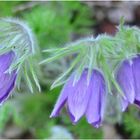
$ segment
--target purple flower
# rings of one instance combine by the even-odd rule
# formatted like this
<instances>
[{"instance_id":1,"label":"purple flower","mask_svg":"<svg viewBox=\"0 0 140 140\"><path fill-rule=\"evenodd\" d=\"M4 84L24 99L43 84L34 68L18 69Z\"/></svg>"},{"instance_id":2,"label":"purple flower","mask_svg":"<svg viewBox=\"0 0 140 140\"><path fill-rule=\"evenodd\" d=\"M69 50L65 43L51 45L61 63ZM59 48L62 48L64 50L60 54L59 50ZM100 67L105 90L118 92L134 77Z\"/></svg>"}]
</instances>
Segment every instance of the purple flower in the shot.
<instances>
[{"instance_id":1,"label":"purple flower","mask_svg":"<svg viewBox=\"0 0 140 140\"><path fill-rule=\"evenodd\" d=\"M14 71L10 73L12 74L10 74L6 72L10 66L15 56L13 52L12 51L5 54L0 55L0 104L2 104L9 96L14 87L16 78L16 72Z\"/></svg>"},{"instance_id":2,"label":"purple flower","mask_svg":"<svg viewBox=\"0 0 140 140\"><path fill-rule=\"evenodd\" d=\"M59 115L60 110L61 110L65 103L67 103L68 109L69 114L71 119L73 123L75 123L84 115L86 116L88 123L92 124L95 127L99 127L102 121L104 112L105 102L106 89L105 88L105 81L102 74L98 71L97 70L93 70L90 78L90 80L88 83L87 77L88 73L88 69L85 69L82 73L80 79L76 82L78 83L73 84L74 80L74 74L71 75L67 83L65 84L63 89L58 99L53 111L51 115L51 117L55 117L55 116Z\"/></svg>"},{"instance_id":3,"label":"purple flower","mask_svg":"<svg viewBox=\"0 0 140 140\"><path fill-rule=\"evenodd\" d=\"M130 60L124 60L121 64L117 72L117 80L119 85L123 92L125 96L126 97L122 97L121 100L122 111L125 111L129 104L133 104L133 103L139 106L140 106L140 57L139 55L135 57Z\"/></svg>"}]
</instances>

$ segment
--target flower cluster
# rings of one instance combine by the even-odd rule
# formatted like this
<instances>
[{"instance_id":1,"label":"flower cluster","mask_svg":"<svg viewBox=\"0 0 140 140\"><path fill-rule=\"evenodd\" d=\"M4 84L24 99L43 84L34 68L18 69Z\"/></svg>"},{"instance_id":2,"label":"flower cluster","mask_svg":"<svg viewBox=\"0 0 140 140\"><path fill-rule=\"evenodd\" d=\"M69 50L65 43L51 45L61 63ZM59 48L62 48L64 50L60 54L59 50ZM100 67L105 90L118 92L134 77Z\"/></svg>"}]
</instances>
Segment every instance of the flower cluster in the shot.
<instances>
[{"instance_id":1,"label":"flower cluster","mask_svg":"<svg viewBox=\"0 0 140 140\"><path fill-rule=\"evenodd\" d=\"M65 47L57 49L45 50L44 52L50 53L54 54L52 56L42 61L41 63L49 63L62 57L68 55L72 55L73 61L67 71L64 73L53 83L51 88L61 85L65 83L65 84L55 105L50 117L57 117L65 104L67 107L68 113L73 123L77 123L79 119L83 116L87 117L87 122L95 127L99 127L102 123L106 107L106 103L108 94L115 95L113 94L120 93L118 95L120 103L121 111L125 111L129 104L135 104L140 106L140 92L139 94L140 86L140 71L139 73L140 65L140 57L139 53L140 41L140 32L139 28L124 26L122 22L118 27L118 31L114 37L104 34L100 35L95 38L92 37L83 39L66 45Z\"/></svg>"},{"instance_id":2,"label":"flower cluster","mask_svg":"<svg viewBox=\"0 0 140 140\"><path fill-rule=\"evenodd\" d=\"M121 112L125 111L129 104L134 104L140 107L140 57L139 53L140 47L140 31L138 28L125 26L121 23L115 36L111 36L104 34L100 35L95 38L91 37L87 38L68 44L64 47L55 49L45 50L43 51L48 53L52 53L51 57L48 58L40 62L40 64L45 63L49 63L62 57L65 57L70 54L73 59L68 69L52 84L51 88L53 88L64 84L62 91L55 105L50 117L54 117L58 115L65 104L67 107L68 113L73 123L77 123L82 116L86 117L88 123L97 128L101 125L103 120L104 114L106 107L106 103L108 95L115 95L117 92L120 100ZM40 87L39 82L37 76L38 66L36 60L39 51L37 47L32 33L29 27L24 23L18 20L14 19L0 19L0 82L1 80L0 89L0 104L2 104L10 95L15 86L19 84L23 74L27 84L33 93L33 86L32 82L34 82L40 91Z\"/></svg>"}]
</instances>

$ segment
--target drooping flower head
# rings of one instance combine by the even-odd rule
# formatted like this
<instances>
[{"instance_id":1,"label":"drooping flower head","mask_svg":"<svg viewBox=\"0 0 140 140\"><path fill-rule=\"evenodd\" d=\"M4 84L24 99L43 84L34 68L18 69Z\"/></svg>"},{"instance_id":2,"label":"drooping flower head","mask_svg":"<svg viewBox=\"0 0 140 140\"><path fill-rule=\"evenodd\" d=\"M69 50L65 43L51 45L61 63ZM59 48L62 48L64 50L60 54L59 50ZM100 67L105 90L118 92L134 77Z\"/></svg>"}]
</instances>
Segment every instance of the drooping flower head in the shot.
<instances>
[{"instance_id":1,"label":"drooping flower head","mask_svg":"<svg viewBox=\"0 0 140 140\"><path fill-rule=\"evenodd\" d=\"M118 69L117 74L117 80L125 96L121 98L122 107L122 111L125 111L128 105L131 104L136 104L140 106L140 56L138 55L134 57L129 60L125 60L123 61Z\"/></svg>"},{"instance_id":2,"label":"drooping flower head","mask_svg":"<svg viewBox=\"0 0 140 140\"><path fill-rule=\"evenodd\" d=\"M86 116L88 123L92 124L95 127L99 127L102 121L104 112L105 102L106 90L104 78L102 74L97 70L92 70L92 72L89 83L88 82L88 77L87 79L88 73L88 69L85 69L82 73L82 74L79 80L74 84L74 74L72 74L63 88L63 89L59 97L57 102L51 115L51 117L53 117L57 116L65 104L67 104L68 108L68 111L70 115L72 122L75 123L84 115Z\"/></svg>"},{"instance_id":3,"label":"drooping flower head","mask_svg":"<svg viewBox=\"0 0 140 140\"><path fill-rule=\"evenodd\" d=\"M67 45L66 47L58 49L45 50L44 52L50 53L54 53L51 57L46 59L41 62L41 64L46 62L48 63L52 61L57 60L63 56L69 55L75 53L73 60L69 68L59 77L55 81L52 85L51 88L52 88L56 87L65 83L65 84L61 93L58 99L53 111L50 117L54 117L58 115L60 111L66 103L70 117L73 123L76 123L82 116L86 116L88 123L92 124L95 128L100 126L103 119L104 110L105 104L105 99L107 92L111 92L111 88L109 88L113 81L114 86L116 84L111 76L111 74L112 74L107 62L106 55L110 55L109 49L108 48L112 42L110 36L103 35L96 38L90 37L92 38L86 38L82 40L77 41ZM102 46L104 47L104 51L102 50ZM103 74L99 71L102 70ZM66 78L70 75L72 75L68 78ZM114 53L112 52L111 52L112 55Z\"/></svg>"},{"instance_id":4,"label":"drooping flower head","mask_svg":"<svg viewBox=\"0 0 140 140\"><path fill-rule=\"evenodd\" d=\"M24 76L31 91L33 92L32 84L28 75L30 72L35 82L39 89L41 89L40 88L36 75L36 73L34 68L35 64L34 66L35 61L33 61L33 57L35 57L36 53L36 47L34 42L34 38L30 29L26 24L16 19L0 19L0 67L0 103L3 103L10 95L17 83L17 78L18 80L18 84L20 83L20 79L23 78L21 74L21 73L25 75Z\"/></svg>"}]
</instances>

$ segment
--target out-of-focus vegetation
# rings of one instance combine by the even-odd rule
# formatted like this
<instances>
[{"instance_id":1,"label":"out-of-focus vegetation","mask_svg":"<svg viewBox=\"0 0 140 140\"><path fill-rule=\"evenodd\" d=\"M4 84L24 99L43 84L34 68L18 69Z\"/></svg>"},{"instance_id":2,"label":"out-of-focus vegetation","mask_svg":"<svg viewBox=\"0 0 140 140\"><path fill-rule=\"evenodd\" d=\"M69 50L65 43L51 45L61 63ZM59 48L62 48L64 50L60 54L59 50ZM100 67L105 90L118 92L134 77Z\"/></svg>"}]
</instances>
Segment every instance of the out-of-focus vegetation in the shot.
<instances>
[{"instance_id":1,"label":"out-of-focus vegetation","mask_svg":"<svg viewBox=\"0 0 140 140\"><path fill-rule=\"evenodd\" d=\"M83 35L84 35L89 32L88 27L90 27L93 23L95 21L92 21L89 13L91 12L89 8L85 5L78 2L49 2L46 4L42 4L35 6L32 10L28 10L24 13L22 15L25 20L30 24L33 30L36 34L38 38L40 47L42 48L46 47L48 48L57 47L55 46L59 47L65 43L71 41L73 33L74 34L78 34L83 33Z\"/></svg>"},{"instance_id":2,"label":"out-of-focus vegetation","mask_svg":"<svg viewBox=\"0 0 140 140\"><path fill-rule=\"evenodd\" d=\"M139 132L140 128L140 124L139 126L140 119L140 115L139 108L135 107L137 106L134 106L130 107L128 111L126 111L128 112L123 114L123 118L121 119L123 119L123 123L119 124L122 125L122 131L123 129L122 133L124 134L125 138L138 139L140 138L140 130Z\"/></svg>"}]
</instances>

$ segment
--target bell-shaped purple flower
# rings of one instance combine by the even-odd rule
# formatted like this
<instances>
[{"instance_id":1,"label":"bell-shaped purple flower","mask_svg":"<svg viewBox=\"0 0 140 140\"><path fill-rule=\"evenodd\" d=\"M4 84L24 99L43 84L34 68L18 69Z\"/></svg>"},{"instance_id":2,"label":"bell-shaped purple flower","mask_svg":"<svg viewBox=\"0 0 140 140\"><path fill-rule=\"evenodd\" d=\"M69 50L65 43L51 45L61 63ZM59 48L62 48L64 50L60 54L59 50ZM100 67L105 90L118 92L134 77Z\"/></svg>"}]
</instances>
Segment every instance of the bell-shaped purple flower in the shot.
<instances>
[{"instance_id":1,"label":"bell-shaped purple flower","mask_svg":"<svg viewBox=\"0 0 140 140\"><path fill-rule=\"evenodd\" d=\"M117 72L116 79L117 77L117 81L125 96L126 97L122 97L121 100L122 111L125 111L127 107L130 104L134 104L132 103L139 105L140 107L140 57L139 55L135 57L130 60L124 60L121 64Z\"/></svg>"},{"instance_id":2,"label":"bell-shaped purple flower","mask_svg":"<svg viewBox=\"0 0 140 140\"><path fill-rule=\"evenodd\" d=\"M13 52L12 51L5 54L0 55L0 104L2 104L9 96L14 87L16 78L16 71L11 72L10 74L6 72L10 66L15 56Z\"/></svg>"},{"instance_id":3,"label":"bell-shaped purple flower","mask_svg":"<svg viewBox=\"0 0 140 140\"><path fill-rule=\"evenodd\" d=\"M70 117L73 123L75 123L84 115L86 116L88 123L92 124L95 127L99 127L102 121L104 112L105 103L106 89L105 85L105 81L102 74L98 71L97 70L93 70L91 74L91 76L89 82L87 77L88 73L88 69L85 69L82 73L80 78L74 85L74 74L71 75L67 82L64 86L62 91L52 112L51 117L55 117L55 116L59 115L60 110L61 110L65 103L67 103L68 109L68 111L70 115Z\"/></svg>"}]
</instances>

